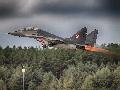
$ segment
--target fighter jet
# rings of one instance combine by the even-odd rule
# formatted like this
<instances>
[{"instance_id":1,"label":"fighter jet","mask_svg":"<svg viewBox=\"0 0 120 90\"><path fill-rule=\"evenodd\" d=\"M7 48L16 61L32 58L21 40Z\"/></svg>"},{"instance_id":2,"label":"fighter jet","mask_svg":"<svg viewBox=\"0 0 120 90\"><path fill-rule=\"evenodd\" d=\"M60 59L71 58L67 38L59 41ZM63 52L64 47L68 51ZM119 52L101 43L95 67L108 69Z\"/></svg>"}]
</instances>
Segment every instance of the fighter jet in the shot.
<instances>
[{"instance_id":1,"label":"fighter jet","mask_svg":"<svg viewBox=\"0 0 120 90\"><path fill-rule=\"evenodd\" d=\"M85 27L80 30L72 36L69 38L63 38L50 33L41 29L34 27L26 27L28 28L24 28L17 31L11 32L8 33L8 34L21 37L27 37L36 39L39 43L40 42L43 48L52 47L58 48L73 49L80 49L85 50L86 46L93 47L94 47L94 45L96 42L98 31L97 29L96 31L96 29L89 34L87 36L87 28Z\"/></svg>"}]
</instances>

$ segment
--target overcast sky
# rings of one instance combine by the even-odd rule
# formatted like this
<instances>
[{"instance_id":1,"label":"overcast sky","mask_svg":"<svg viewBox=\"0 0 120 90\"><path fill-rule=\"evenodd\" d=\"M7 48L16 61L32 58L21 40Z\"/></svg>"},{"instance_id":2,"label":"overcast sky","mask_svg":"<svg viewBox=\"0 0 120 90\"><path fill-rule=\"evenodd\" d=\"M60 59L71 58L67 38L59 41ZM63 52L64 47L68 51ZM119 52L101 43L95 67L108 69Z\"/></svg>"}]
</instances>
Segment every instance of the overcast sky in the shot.
<instances>
[{"instance_id":1,"label":"overcast sky","mask_svg":"<svg viewBox=\"0 0 120 90\"><path fill-rule=\"evenodd\" d=\"M17 42L18 38L13 37L6 34L4 34L11 31L15 31L17 29L28 26L38 26L38 27L57 35L64 37L69 37L80 29L85 26L88 28L88 32L89 32L95 29L95 28L99 30L99 36L98 34L97 44L108 43L112 42L116 43L120 43L120 34L119 36L120 30L119 31L120 25L120 0L0 0L0 45L4 46L8 45L12 45L33 46L33 43L35 43L34 45L38 46L38 43L32 39L24 38L20 38L21 42ZM29 41L29 43L25 41L25 40ZM7 42L10 41L12 42Z\"/></svg>"}]
</instances>

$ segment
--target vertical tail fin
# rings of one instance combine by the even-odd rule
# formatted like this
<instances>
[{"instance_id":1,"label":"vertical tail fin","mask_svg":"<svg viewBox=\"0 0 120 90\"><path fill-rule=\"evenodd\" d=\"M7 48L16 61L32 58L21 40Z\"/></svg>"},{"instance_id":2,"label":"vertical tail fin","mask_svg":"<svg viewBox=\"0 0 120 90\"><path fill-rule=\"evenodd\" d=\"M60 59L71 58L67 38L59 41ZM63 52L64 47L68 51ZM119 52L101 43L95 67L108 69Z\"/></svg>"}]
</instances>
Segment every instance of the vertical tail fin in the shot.
<instances>
[{"instance_id":1,"label":"vertical tail fin","mask_svg":"<svg viewBox=\"0 0 120 90\"><path fill-rule=\"evenodd\" d=\"M81 44L84 45L85 43L86 37L87 33L86 35L87 31L87 28L85 27L83 28L71 37L70 36L70 40L76 42L77 44Z\"/></svg>"},{"instance_id":2,"label":"vertical tail fin","mask_svg":"<svg viewBox=\"0 0 120 90\"><path fill-rule=\"evenodd\" d=\"M86 36L86 39L85 44L87 44L93 46L94 46L94 45L96 42L98 32L99 31L95 29L95 30L90 33Z\"/></svg>"}]
</instances>

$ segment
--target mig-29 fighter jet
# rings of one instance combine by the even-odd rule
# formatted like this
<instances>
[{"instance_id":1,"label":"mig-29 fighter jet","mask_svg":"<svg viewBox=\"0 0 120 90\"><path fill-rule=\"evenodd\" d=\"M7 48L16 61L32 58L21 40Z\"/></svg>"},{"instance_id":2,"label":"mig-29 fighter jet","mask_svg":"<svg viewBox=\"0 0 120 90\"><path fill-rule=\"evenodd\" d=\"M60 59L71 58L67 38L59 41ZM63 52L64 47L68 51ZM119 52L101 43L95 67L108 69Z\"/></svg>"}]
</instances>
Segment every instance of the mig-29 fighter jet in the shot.
<instances>
[{"instance_id":1,"label":"mig-29 fighter jet","mask_svg":"<svg viewBox=\"0 0 120 90\"><path fill-rule=\"evenodd\" d=\"M55 35L48 32L35 27L30 27L28 28L24 28L17 31L11 32L8 33L8 34L21 37L26 37L33 38L40 42L43 48L52 47L59 48L74 49L78 49L87 50L85 49L89 47L88 46L92 48L96 42L98 31L97 29L96 31L96 29L89 34L87 36L87 28L85 27L80 30L75 34L72 37L68 38L63 38Z\"/></svg>"}]
</instances>

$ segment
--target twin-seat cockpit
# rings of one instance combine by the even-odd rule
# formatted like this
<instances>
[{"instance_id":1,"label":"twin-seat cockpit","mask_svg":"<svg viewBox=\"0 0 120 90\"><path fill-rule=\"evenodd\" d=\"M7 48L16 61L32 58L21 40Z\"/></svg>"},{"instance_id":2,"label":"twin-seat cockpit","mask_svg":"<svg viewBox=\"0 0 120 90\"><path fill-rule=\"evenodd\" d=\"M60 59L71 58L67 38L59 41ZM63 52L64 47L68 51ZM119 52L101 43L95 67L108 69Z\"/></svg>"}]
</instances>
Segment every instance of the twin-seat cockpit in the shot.
<instances>
[{"instance_id":1,"label":"twin-seat cockpit","mask_svg":"<svg viewBox=\"0 0 120 90\"><path fill-rule=\"evenodd\" d=\"M37 36L37 31L40 29L36 27L28 27L20 29L19 29L16 31L7 33L15 36L16 36L23 37L21 36L26 37L33 37Z\"/></svg>"},{"instance_id":2,"label":"twin-seat cockpit","mask_svg":"<svg viewBox=\"0 0 120 90\"><path fill-rule=\"evenodd\" d=\"M17 31L14 32L18 32L29 31L36 31L40 29L36 27L25 27L27 28L22 28Z\"/></svg>"}]
</instances>

